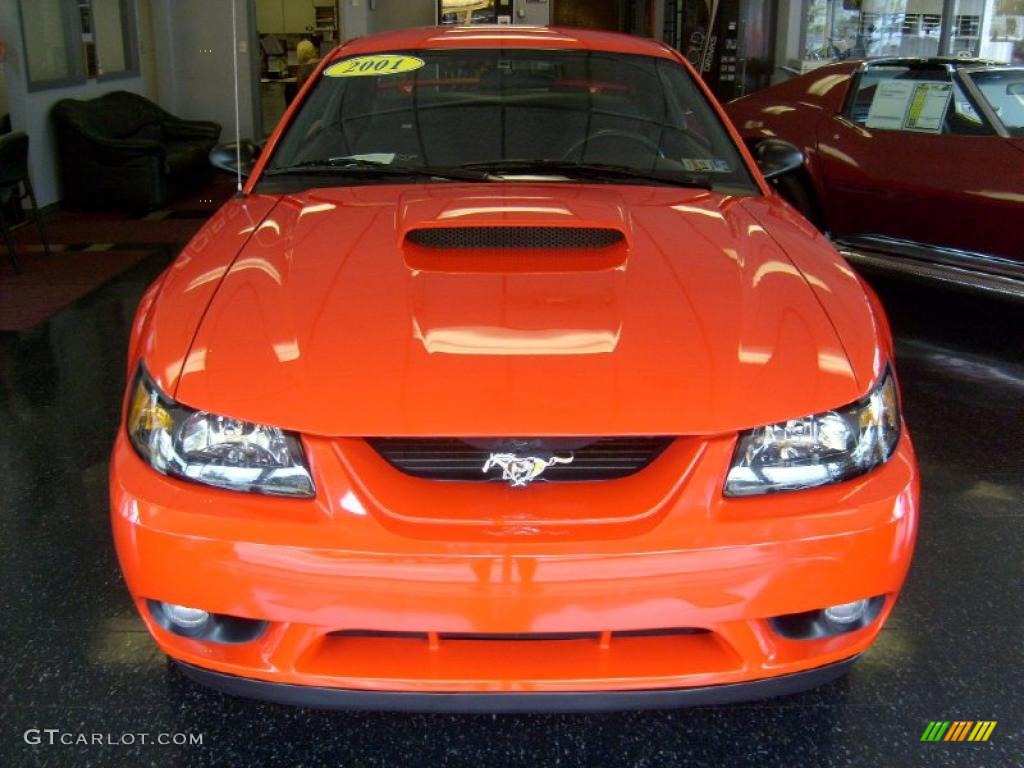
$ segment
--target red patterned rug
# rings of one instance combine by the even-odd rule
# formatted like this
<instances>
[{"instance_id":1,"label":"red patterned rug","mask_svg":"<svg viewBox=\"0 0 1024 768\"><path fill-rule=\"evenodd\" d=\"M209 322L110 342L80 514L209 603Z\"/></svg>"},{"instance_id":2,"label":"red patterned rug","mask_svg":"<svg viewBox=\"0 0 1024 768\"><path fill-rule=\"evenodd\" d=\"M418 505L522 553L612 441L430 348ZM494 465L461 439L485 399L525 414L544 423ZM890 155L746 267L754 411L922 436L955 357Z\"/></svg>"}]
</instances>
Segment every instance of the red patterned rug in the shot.
<instances>
[{"instance_id":1,"label":"red patterned rug","mask_svg":"<svg viewBox=\"0 0 1024 768\"><path fill-rule=\"evenodd\" d=\"M66 306L88 294L149 256L159 253L171 256L195 234L205 221L234 191L234 181L226 176L217 176L208 187L163 209L135 218L119 213L60 212L47 218L46 229L52 253L45 255L36 227L29 222L15 231L22 273L15 275L6 249L0 241L0 331L25 331L43 323Z\"/></svg>"}]
</instances>

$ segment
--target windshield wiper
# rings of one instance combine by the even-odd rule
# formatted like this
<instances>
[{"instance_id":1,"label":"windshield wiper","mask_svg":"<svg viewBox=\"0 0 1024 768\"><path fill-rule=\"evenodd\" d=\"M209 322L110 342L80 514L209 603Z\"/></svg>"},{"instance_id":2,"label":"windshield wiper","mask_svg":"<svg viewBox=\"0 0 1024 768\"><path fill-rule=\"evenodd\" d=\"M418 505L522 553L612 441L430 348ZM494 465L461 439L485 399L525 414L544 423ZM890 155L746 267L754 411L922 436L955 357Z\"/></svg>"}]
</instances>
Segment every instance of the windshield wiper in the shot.
<instances>
[{"instance_id":1,"label":"windshield wiper","mask_svg":"<svg viewBox=\"0 0 1024 768\"><path fill-rule=\"evenodd\" d=\"M595 180L622 179L646 181L679 186L712 189L713 183L710 175L683 171L637 169L626 166L600 163L579 163L561 160L543 159L514 159L458 165L456 170L486 171L497 176L515 173L529 174L534 173L563 175L570 178Z\"/></svg>"},{"instance_id":2,"label":"windshield wiper","mask_svg":"<svg viewBox=\"0 0 1024 768\"><path fill-rule=\"evenodd\" d=\"M713 183L709 174L664 170L646 170L611 164L595 163L578 163L569 161L546 159L514 159L472 163L451 167L409 166L356 157L336 157L301 162L291 165L267 170L264 175L270 177L310 174L327 174L413 176L465 181L499 181L506 175L521 174L556 174L576 179L595 180L634 180L697 188L712 189Z\"/></svg>"},{"instance_id":3,"label":"windshield wiper","mask_svg":"<svg viewBox=\"0 0 1024 768\"><path fill-rule=\"evenodd\" d=\"M397 176L419 176L452 180L483 181L493 180L493 175L485 171L466 168L444 168L440 167L396 165L382 161L348 157L339 157L305 161L291 165L267 170L264 175L271 176L314 174L390 175Z\"/></svg>"}]
</instances>

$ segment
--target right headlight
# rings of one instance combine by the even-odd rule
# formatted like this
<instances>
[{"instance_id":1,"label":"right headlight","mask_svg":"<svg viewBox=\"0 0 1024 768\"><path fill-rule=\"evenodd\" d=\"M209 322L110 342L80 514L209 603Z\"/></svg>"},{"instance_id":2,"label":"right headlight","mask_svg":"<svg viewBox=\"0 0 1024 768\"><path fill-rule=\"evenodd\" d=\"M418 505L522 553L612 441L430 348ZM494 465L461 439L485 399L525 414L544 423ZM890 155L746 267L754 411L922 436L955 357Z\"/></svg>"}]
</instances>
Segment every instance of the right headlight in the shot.
<instances>
[{"instance_id":1,"label":"right headlight","mask_svg":"<svg viewBox=\"0 0 1024 768\"><path fill-rule=\"evenodd\" d=\"M190 408L174 401L160 389L141 365L133 387L127 417L127 433L136 451L152 468L166 475L229 490L304 498L314 497L315 489L298 435L271 426L256 424Z\"/></svg>"},{"instance_id":2,"label":"right headlight","mask_svg":"<svg viewBox=\"0 0 1024 768\"><path fill-rule=\"evenodd\" d=\"M843 408L756 428L742 433L733 456L724 491L726 496L748 496L773 492L806 489L843 481L864 473L888 460L896 447L900 431L900 412L895 382L891 372L887 369L880 381L866 397Z\"/></svg>"}]
</instances>

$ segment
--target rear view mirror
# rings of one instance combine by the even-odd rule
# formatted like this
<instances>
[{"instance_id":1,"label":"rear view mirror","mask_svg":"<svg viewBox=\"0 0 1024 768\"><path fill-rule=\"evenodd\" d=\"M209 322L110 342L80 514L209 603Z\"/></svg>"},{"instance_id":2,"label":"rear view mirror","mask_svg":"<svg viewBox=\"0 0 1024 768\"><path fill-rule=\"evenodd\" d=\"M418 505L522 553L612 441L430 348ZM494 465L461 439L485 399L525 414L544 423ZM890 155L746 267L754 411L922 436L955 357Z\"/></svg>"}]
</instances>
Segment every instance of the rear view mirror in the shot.
<instances>
[{"instance_id":1,"label":"rear view mirror","mask_svg":"<svg viewBox=\"0 0 1024 768\"><path fill-rule=\"evenodd\" d=\"M239 142L231 142L218 145L211 150L209 154L210 163L216 168L234 175L240 170L243 177L249 176L262 151L262 147L251 140L244 139Z\"/></svg>"},{"instance_id":2,"label":"rear view mirror","mask_svg":"<svg viewBox=\"0 0 1024 768\"><path fill-rule=\"evenodd\" d=\"M770 180L798 169L804 165L804 156L802 151L791 143L777 139L766 139L761 141L755 146L753 151L754 157L764 177Z\"/></svg>"},{"instance_id":3,"label":"rear view mirror","mask_svg":"<svg viewBox=\"0 0 1024 768\"><path fill-rule=\"evenodd\" d=\"M1014 96L1024 96L1024 81L1010 82L1006 87L1006 94Z\"/></svg>"}]
</instances>

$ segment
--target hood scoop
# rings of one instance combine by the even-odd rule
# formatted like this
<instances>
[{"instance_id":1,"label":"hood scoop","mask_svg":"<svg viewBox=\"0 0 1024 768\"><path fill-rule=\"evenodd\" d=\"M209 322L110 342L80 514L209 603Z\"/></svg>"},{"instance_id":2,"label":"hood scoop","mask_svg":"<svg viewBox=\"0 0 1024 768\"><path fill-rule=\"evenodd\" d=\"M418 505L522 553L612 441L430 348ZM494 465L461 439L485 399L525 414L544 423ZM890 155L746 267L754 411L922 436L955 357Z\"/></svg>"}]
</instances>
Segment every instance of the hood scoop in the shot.
<instances>
[{"instance_id":1,"label":"hood scoop","mask_svg":"<svg viewBox=\"0 0 1024 768\"><path fill-rule=\"evenodd\" d=\"M406 241L425 248L446 249L559 250L563 249L580 250L605 248L622 244L625 238L622 230L609 228L569 226L493 226L430 227L410 230L406 236Z\"/></svg>"},{"instance_id":2,"label":"hood scoop","mask_svg":"<svg viewBox=\"0 0 1024 768\"><path fill-rule=\"evenodd\" d=\"M515 185L487 185L487 194L453 195L450 190L440 188L403 194L397 214L398 245L403 251L407 266L415 272L502 273L596 272L624 268L632 245L631 219L616 190L602 189L588 193L540 190L525 193Z\"/></svg>"}]
</instances>

